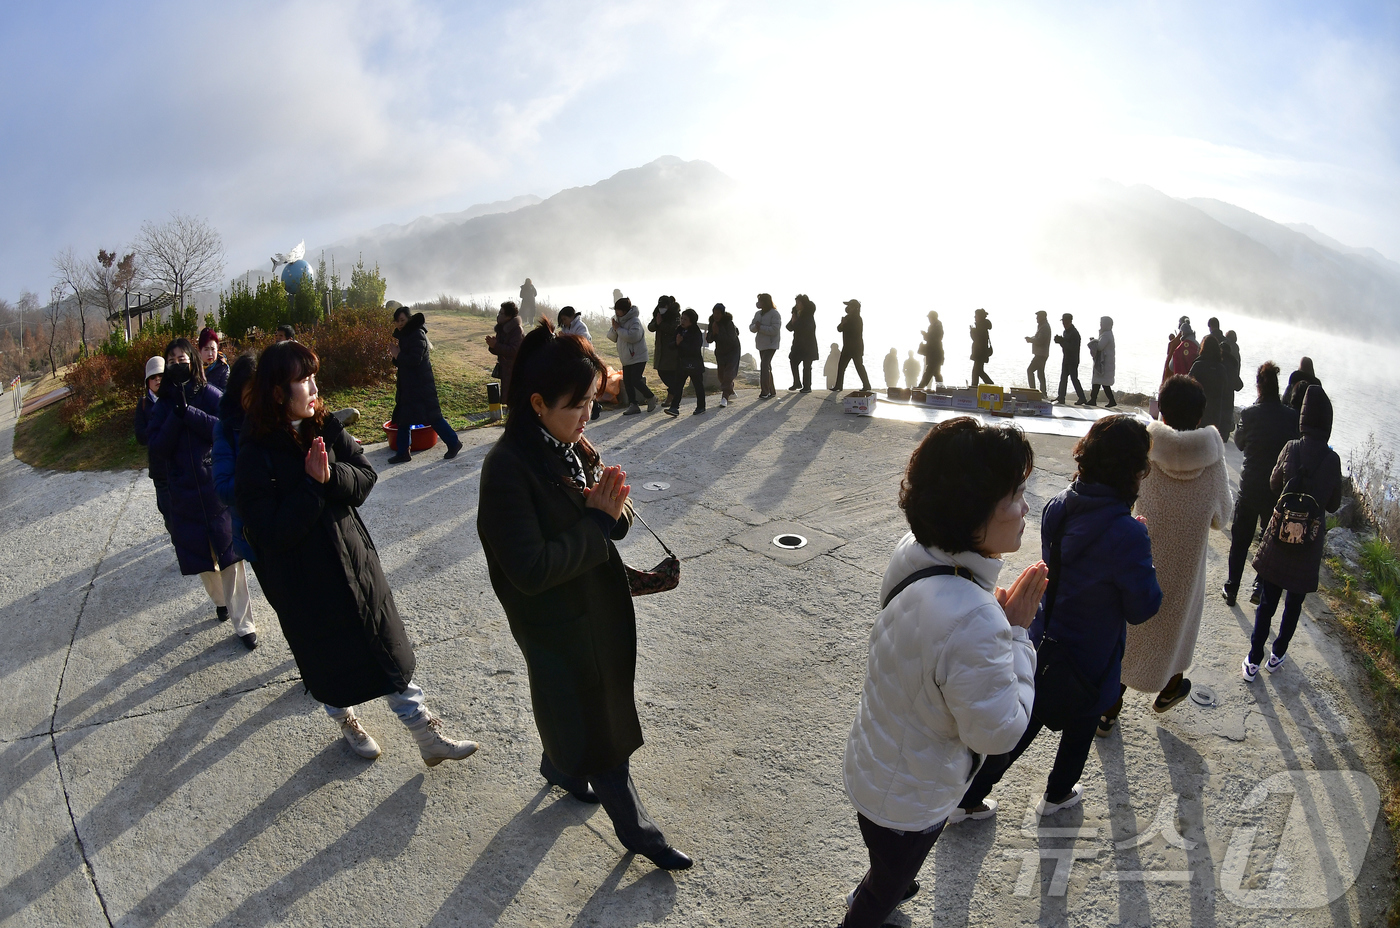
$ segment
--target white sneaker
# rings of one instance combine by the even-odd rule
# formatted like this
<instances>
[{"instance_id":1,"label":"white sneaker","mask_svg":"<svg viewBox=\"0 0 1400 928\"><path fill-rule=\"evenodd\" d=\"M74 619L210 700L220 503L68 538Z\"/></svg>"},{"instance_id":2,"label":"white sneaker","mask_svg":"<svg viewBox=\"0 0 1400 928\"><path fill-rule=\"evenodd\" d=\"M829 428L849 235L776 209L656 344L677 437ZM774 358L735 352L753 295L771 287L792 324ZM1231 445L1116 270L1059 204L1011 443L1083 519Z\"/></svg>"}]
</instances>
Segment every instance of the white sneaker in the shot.
<instances>
[{"instance_id":1,"label":"white sneaker","mask_svg":"<svg viewBox=\"0 0 1400 928\"><path fill-rule=\"evenodd\" d=\"M478 749L478 743L468 740L458 741L447 738L442 733L440 719L429 712L424 721L408 726L420 749L420 753L426 765L430 767L436 766L444 760L459 760L468 757Z\"/></svg>"},{"instance_id":2,"label":"white sneaker","mask_svg":"<svg viewBox=\"0 0 1400 928\"><path fill-rule=\"evenodd\" d=\"M1063 809L1075 806L1081 802L1084 790L1081 784L1076 783L1072 789L1071 795L1062 802L1054 803L1050 802L1043 796L1038 802L1036 808L1037 814L1042 817L1053 814Z\"/></svg>"},{"instance_id":3,"label":"white sneaker","mask_svg":"<svg viewBox=\"0 0 1400 928\"><path fill-rule=\"evenodd\" d=\"M723 408L728 406L728 401L727 397L722 397L718 405Z\"/></svg>"},{"instance_id":4,"label":"white sneaker","mask_svg":"<svg viewBox=\"0 0 1400 928\"><path fill-rule=\"evenodd\" d=\"M1273 655L1272 651L1265 664L1265 669L1272 674L1278 672L1283 666L1286 659L1286 655L1282 656Z\"/></svg>"},{"instance_id":5,"label":"white sneaker","mask_svg":"<svg viewBox=\"0 0 1400 928\"><path fill-rule=\"evenodd\" d=\"M358 755L367 759L376 759L381 753L380 745L366 732L358 718L351 710L348 715L338 722L345 740Z\"/></svg>"},{"instance_id":6,"label":"white sneaker","mask_svg":"<svg viewBox=\"0 0 1400 928\"><path fill-rule=\"evenodd\" d=\"M1256 679L1259 669L1259 665L1249 662L1247 656L1242 663L1242 677L1247 682L1252 682Z\"/></svg>"},{"instance_id":7,"label":"white sneaker","mask_svg":"<svg viewBox=\"0 0 1400 928\"><path fill-rule=\"evenodd\" d=\"M949 815L947 821L948 826L967 820L981 821L993 817L996 813L998 806L997 801L989 799L981 803L982 809L975 811L956 808Z\"/></svg>"}]
</instances>

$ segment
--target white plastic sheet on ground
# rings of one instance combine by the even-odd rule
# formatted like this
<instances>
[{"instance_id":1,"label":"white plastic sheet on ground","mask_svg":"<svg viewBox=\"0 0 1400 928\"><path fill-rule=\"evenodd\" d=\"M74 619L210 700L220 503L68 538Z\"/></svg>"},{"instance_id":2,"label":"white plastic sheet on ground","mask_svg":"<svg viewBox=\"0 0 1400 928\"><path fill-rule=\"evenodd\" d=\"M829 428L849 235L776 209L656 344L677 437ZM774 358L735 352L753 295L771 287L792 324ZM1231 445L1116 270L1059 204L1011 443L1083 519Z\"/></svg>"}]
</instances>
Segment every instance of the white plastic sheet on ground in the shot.
<instances>
[{"instance_id":1,"label":"white plastic sheet on ground","mask_svg":"<svg viewBox=\"0 0 1400 928\"><path fill-rule=\"evenodd\" d=\"M871 417L903 421L935 423L962 416L971 416L989 424L1013 424L1028 433L1079 437L1085 435L1098 419L1118 413L1133 415L1145 422L1151 421L1142 410L1134 408L1068 407L1055 406L1051 417L1023 416L1005 417L992 415L984 411L960 410L932 407L921 404L890 401L881 396L875 407Z\"/></svg>"}]
</instances>

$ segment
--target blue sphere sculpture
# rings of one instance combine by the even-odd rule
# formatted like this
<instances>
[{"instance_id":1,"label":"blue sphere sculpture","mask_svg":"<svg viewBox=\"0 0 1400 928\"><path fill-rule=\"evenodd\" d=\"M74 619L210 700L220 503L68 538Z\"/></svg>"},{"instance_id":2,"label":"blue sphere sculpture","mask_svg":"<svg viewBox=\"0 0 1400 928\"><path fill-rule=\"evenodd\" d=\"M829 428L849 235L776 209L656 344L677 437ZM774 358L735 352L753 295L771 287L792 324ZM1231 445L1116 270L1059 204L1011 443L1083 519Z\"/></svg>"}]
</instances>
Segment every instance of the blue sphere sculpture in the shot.
<instances>
[{"instance_id":1,"label":"blue sphere sculpture","mask_svg":"<svg viewBox=\"0 0 1400 928\"><path fill-rule=\"evenodd\" d=\"M314 274L308 262L304 260L298 260L287 265L282 272L281 277L286 292L290 294L296 294L304 277L314 281Z\"/></svg>"}]
</instances>

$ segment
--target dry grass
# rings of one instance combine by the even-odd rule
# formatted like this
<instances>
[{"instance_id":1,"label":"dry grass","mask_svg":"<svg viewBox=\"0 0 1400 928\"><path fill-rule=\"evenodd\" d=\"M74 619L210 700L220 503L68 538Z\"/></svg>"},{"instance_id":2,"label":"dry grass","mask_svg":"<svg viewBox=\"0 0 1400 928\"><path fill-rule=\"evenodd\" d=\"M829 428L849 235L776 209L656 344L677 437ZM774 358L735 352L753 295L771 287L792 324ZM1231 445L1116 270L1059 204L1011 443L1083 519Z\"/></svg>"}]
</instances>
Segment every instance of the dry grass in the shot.
<instances>
[{"instance_id":1,"label":"dry grass","mask_svg":"<svg viewBox=\"0 0 1400 928\"><path fill-rule=\"evenodd\" d=\"M25 463L38 468L65 471L114 470L144 468L147 464L147 449L136 442L131 409L124 407L116 397L91 405L84 415L90 423L84 435L75 436L61 417L64 401L23 417L15 429L14 456Z\"/></svg>"}]
</instances>

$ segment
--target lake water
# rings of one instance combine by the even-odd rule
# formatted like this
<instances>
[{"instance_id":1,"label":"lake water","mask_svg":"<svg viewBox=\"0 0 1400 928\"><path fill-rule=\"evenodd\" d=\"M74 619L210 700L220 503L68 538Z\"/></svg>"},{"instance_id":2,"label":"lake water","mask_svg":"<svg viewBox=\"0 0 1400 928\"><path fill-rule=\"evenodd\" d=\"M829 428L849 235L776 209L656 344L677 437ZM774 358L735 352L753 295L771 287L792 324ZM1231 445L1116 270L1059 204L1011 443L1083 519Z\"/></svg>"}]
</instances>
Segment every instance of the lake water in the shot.
<instances>
[{"instance_id":1,"label":"lake water","mask_svg":"<svg viewBox=\"0 0 1400 928\"><path fill-rule=\"evenodd\" d=\"M910 349L917 349L928 310L938 310L945 329L945 381L965 383L971 372L969 335L975 307L987 307L993 326L994 355L986 370L999 385L1022 385L1031 352L1023 339L1035 331L1034 311L1045 309L1057 334L1062 312L1071 312L1084 341L1097 334L1100 315L1113 316L1117 353L1115 390L1151 394L1158 387L1169 337L1181 315L1189 315L1199 338L1207 332L1206 319L1217 315L1224 330L1237 331L1245 388L1236 397L1241 407L1254 401L1253 373L1264 360L1273 360L1281 367L1283 384L1303 356L1311 357L1336 410L1332 443L1344 460L1373 433L1385 450L1400 454L1400 346L1303 328L1222 309L1155 301L1120 292L1082 288L1046 279L1003 281L991 286L938 288L891 281L869 288L843 289L814 283L813 278L784 280L746 274L727 277L613 282L603 286L540 287L540 298L558 306L569 304L588 314L607 311L614 285L639 304L646 319L660 293L669 293L706 319L714 302L724 302L740 326L746 351L753 351L753 337L747 330L757 291L771 292L786 322L794 293L805 292L816 302L821 361L817 362L814 381L821 383L820 368L832 343L841 340L835 329L846 299L860 298L865 321L866 367L875 387L884 387L883 358L891 347L898 347L901 363ZM775 362L779 387L785 386L789 335L787 331ZM1058 387L1059 346L1053 346L1046 372L1051 391ZM1082 353L1080 380L1088 392L1091 368L1087 347ZM594 333L605 361L616 358L602 333ZM513 292L489 295L497 302L517 298ZM847 386L855 374L848 369Z\"/></svg>"}]
</instances>

